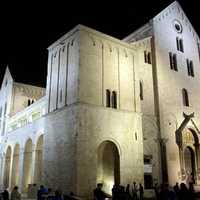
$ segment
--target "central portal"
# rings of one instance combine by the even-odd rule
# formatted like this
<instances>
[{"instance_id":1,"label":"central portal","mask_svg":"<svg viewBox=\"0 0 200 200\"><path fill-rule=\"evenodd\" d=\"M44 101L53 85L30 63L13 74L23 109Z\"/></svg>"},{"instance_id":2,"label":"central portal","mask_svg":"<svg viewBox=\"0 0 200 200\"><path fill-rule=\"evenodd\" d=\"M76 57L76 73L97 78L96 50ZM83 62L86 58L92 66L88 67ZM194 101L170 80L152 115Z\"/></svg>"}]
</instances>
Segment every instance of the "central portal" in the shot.
<instances>
[{"instance_id":1,"label":"central portal","mask_svg":"<svg viewBox=\"0 0 200 200\"><path fill-rule=\"evenodd\" d=\"M119 152L117 147L113 142L109 141L105 141L99 146L98 153L98 164L97 179L97 183L103 183L103 190L109 194L111 194L113 185L115 184L119 184L120 182L120 165Z\"/></svg>"},{"instance_id":2,"label":"central portal","mask_svg":"<svg viewBox=\"0 0 200 200\"><path fill-rule=\"evenodd\" d=\"M185 168L185 170L187 174L188 175L193 177L190 178L192 178L194 182L194 178L196 174L195 165L195 156L194 151L191 147L187 146L184 151Z\"/></svg>"}]
</instances>

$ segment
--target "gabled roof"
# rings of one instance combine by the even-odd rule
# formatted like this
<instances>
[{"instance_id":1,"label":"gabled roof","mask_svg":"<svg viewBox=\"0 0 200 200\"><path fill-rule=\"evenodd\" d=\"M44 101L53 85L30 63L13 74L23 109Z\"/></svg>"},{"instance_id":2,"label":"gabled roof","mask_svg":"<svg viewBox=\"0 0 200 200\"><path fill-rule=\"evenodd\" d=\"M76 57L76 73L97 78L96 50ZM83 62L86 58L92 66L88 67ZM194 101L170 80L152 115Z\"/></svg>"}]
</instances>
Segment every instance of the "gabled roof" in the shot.
<instances>
[{"instance_id":1,"label":"gabled roof","mask_svg":"<svg viewBox=\"0 0 200 200\"><path fill-rule=\"evenodd\" d=\"M7 66L5 70L5 71L1 85L1 89L2 87L2 86L4 83L5 85L8 80L13 81L13 78L10 71L9 67Z\"/></svg>"},{"instance_id":2,"label":"gabled roof","mask_svg":"<svg viewBox=\"0 0 200 200\"><path fill-rule=\"evenodd\" d=\"M192 31L193 31L194 35L196 35L196 38L199 42L199 37L197 33L191 23L181 6L178 1L175 1L172 3L164 9L157 14L156 16L149 20L149 22L139 28L129 35L123 39L123 41L130 42L132 42L143 39L146 37L152 36L153 34L153 21L154 21L165 15L169 10L178 10L179 13L183 16L184 16L185 21L187 21L190 26Z\"/></svg>"}]
</instances>

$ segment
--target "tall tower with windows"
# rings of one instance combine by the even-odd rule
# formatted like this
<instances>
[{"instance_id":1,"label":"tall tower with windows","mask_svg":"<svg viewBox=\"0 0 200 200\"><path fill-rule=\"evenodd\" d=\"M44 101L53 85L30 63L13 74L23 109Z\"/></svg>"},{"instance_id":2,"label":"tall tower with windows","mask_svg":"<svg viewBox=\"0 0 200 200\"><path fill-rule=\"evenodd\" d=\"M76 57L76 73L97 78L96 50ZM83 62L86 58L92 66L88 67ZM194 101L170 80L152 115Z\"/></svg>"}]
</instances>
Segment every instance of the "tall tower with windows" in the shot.
<instances>
[{"instance_id":1,"label":"tall tower with windows","mask_svg":"<svg viewBox=\"0 0 200 200\"><path fill-rule=\"evenodd\" d=\"M133 47L126 43L86 27L79 25L71 31L49 47L48 71L47 82L47 111L44 144L45 148L44 153L44 172L45 182L49 185L57 183L61 188L63 186L76 193L83 196L89 196L97 183L102 183L105 190L110 193L113 184L122 183L120 184L132 183L134 179L143 183L143 139L141 125L141 119L139 95L139 88L136 64L137 60L137 55ZM62 163L62 169L59 167Z\"/></svg>"}]
</instances>

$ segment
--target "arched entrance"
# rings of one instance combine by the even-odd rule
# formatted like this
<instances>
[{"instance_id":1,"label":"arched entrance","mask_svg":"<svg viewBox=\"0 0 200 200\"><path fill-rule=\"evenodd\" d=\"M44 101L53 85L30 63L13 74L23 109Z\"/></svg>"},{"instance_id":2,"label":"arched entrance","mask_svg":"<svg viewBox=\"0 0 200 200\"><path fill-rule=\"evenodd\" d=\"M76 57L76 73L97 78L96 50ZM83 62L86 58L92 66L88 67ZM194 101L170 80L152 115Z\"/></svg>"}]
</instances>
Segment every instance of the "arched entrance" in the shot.
<instances>
[{"instance_id":1,"label":"arched entrance","mask_svg":"<svg viewBox=\"0 0 200 200\"><path fill-rule=\"evenodd\" d=\"M12 170L10 170L11 166L11 149L10 145L7 149L5 157L4 173L4 187L7 188L9 187L10 171Z\"/></svg>"},{"instance_id":2,"label":"arched entrance","mask_svg":"<svg viewBox=\"0 0 200 200\"><path fill-rule=\"evenodd\" d=\"M12 172L11 184L11 188L12 188L20 183L18 182L19 180L19 154L20 148L19 144L16 144L14 149L13 156Z\"/></svg>"},{"instance_id":3,"label":"arched entrance","mask_svg":"<svg viewBox=\"0 0 200 200\"><path fill-rule=\"evenodd\" d=\"M120 182L120 161L119 152L117 147L113 142L109 141L105 141L99 146L98 151L98 164L97 179L97 183L103 183L103 188L107 193L111 194L111 191L114 184L119 184Z\"/></svg>"},{"instance_id":4,"label":"arched entrance","mask_svg":"<svg viewBox=\"0 0 200 200\"><path fill-rule=\"evenodd\" d=\"M29 140L26 142L24 153L24 157L23 170L23 186L22 188L23 192L27 192L28 187L29 186L27 185L31 183L32 173L32 143L31 139L27 139Z\"/></svg>"},{"instance_id":5,"label":"arched entrance","mask_svg":"<svg viewBox=\"0 0 200 200\"><path fill-rule=\"evenodd\" d=\"M184 151L184 155L185 167L186 174L191 175L192 175L193 179L196 175L196 171L195 162L195 155L194 151L191 147L187 146Z\"/></svg>"},{"instance_id":6,"label":"arched entrance","mask_svg":"<svg viewBox=\"0 0 200 200\"><path fill-rule=\"evenodd\" d=\"M34 179L34 183L38 184L38 186L41 182L42 178L42 166L43 150L43 135L41 135L38 140L37 142L35 152L36 150L35 155L35 166Z\"/></svg>"},{"instance_id":7,"label":"arched entrance","mask_svg":"<svg viewBox=\"0 0 200 200\"><path fill-rule=\"evenodd\" d=\"M198 163L199 155L199 140L197 135L194 130L190 129L187 129L184 133L183 131L182 140L183 158L183 166L185 177L186 182L187 180L192 178L195 184L198 177L197 176L197 171L199 167Z\"/></svg>"}]
</instances>

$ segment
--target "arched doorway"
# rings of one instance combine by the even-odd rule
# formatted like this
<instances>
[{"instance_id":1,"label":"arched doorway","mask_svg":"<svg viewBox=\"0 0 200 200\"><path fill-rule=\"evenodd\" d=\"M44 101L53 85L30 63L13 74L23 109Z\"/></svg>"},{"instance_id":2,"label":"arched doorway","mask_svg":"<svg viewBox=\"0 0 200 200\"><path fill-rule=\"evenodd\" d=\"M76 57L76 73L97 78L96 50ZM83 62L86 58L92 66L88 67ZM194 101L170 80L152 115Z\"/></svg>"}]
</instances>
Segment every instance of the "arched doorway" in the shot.
<instances>
[{"instance_id":1,"label":"arched doorway","mask_svg":"<svg viewBox=\"0 0 200 200\"><path fill-rule=\"evenodd\" d=\"M184 169L186 181L192 178L194 182L195 183L197 179L198 160L199 154L199 141L197 135L195 131L191 129L187 129L183 134L182 138L182 142L183 148L182 146L183 152Z\"/></svg>"},{"instance_id":2,"label":"arched doorway","mask_svg":"<svg viewBox=\"0 0 200 200\"><path fill-rule=\"evenodd\" d=\"M32 173L32 141L33 140L29 139L28 140L26 143L24 152L24 156L23 171L23 186L22 188L23 192L27 192L28 187L29 186L27 185L31 183Z\"/></svg>"},{"instance_id":3,"label":"arched doorway","mask_svg":"<svg viewBox=\"0 0 200 200\"><path fill-rule=\"evenodd\" d=\"M35 166L34 179L34 183L38 184L38 186L41 182L42 178L42 167L43 151L43 135L41 135L38 140L37 142L35 152L36 150L35 155Z\"/></svg>"},{"instance_id":4,"label":"arched doorway","mask_svg":"<svg viewBox=\"0 0 200 200\"><path fill-rule=\"evenodd\" d=\"M111 191L114 184L119 184L120 182L120 161L119 152L117 147L113 142L109 141L105 141L99 146L98 151L98 164L97 179L97 183L103 183L103 188L107 193L111 194Z\"/></svg>"},{"instance_id":5,"label":"arched doorway","mask_svg":"<svg viewBox=\"0 0 200 200\"><path fill-rule=\"evenodd\" d=\"M13 156L12 172L11 187L12 188L20 183L18 182L19 180L19 156L20 148L19 144L16 144L14 149Z\"/></svg>"},{"instance_id":6,"label":"arched doorway","mask_svg":"<svg viewBox=\"0 0 200 200\"><path fill-rule=\"evenodd\" d=\"M195 155L194 151L191 147L187 146L184 151L184 156L185 166L185 170L188 175L192 175L193 179L194 178L196 174L195 159Z\"/></svg>"},{"instance_id":7,"label":"arched doorway","mask_svg":"<svg viewBox=\"0 0 200 200\"><path fill-rule=\"evenodd\" d=\"M4 187L7 188L9 187L10 171L12 170L10 170L11 166L11 149L10 145L7 149L5 157L4 173Z\"/></svg>"}]
</instances>

